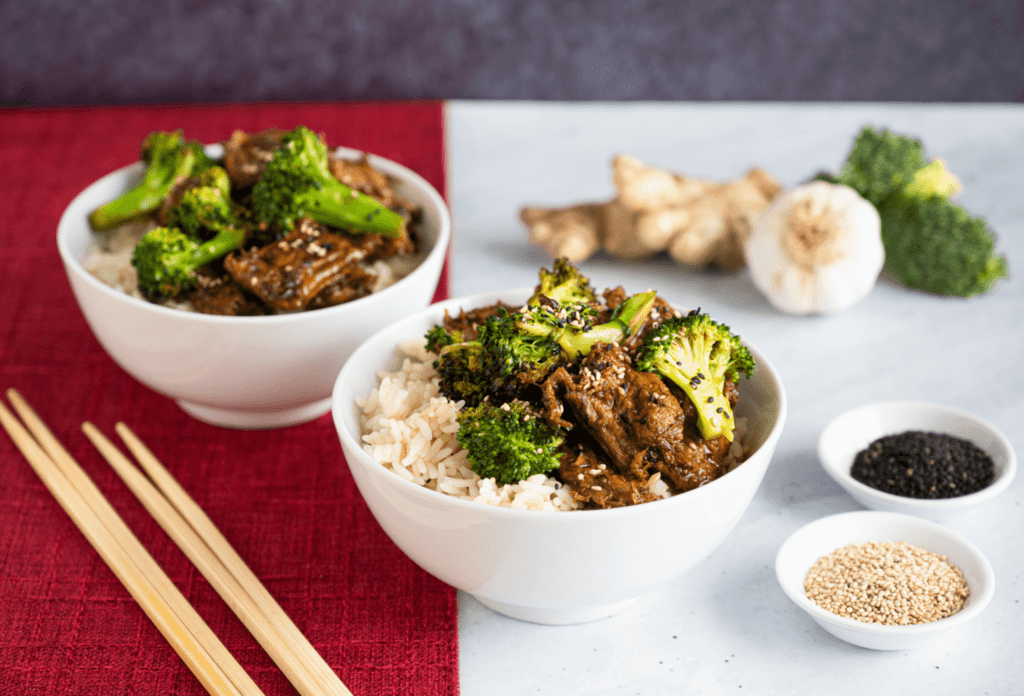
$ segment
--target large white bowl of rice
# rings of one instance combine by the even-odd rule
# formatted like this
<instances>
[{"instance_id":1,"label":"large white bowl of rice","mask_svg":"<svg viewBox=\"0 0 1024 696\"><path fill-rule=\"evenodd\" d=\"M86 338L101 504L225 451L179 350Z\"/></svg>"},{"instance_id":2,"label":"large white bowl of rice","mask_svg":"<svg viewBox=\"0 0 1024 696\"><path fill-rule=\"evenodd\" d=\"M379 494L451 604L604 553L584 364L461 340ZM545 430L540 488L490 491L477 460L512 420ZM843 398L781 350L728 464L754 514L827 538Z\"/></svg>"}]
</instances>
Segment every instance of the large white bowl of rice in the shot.
<instances>
[{"instance_id":1,"label":"large white bowl of rice","mask_svg":"<svg viewBox=\"0 0 1024 696\"><path fill-rule=\"evenodd\" d=\"M787 408L785 390L769 359L744 340L757 364L752 378L743 379L735 412L737 425L743 423L744 460L728 473L698 488L646 503L608 509L572 509L553 482L542 474L513 486L496 486L492 480L481 480L469 469L455 437L458 406L439 394L431 353L423 348L425 333L451 313L501 302L522 305L533 289L519 289L460 298L434 304L375 334L355 350L339 374L333 391L332 414L347 463L371 512L390 538L420 567L499 613L521 620L547 624L581 623L612 616L648 593L673 581L705 560L737 525L762 481L784 425Z\"/></svg>"},{"instance_id":2,"label":"large white bowl of rice","mask_svg":"<svg viewBox=\"0 0 1024 696\"><path fill-rule=\"evenodd\" d=\"M133 187L143 174L140 162L105 175L77 195L62 215L57 232L57 247L77 301L93 333L111 358L137 381L177 402L189 415L212 425L248 429L284 427L316 419L330 411L333 382L349 354L369 335L431 302L441 275L451 235L450 214L440 194L421 176L394 161L368 154L370 164L394 180L398 193L422 209L418 252L392 284L364 297L324 309L260 316L226 316L207 314L151 303L116 282L121 273L134 274L129 264L132 246L125 250L109 249L113 258L109 269L95 259L122 234L131 236L131 224L116 230L93 232L87 219L90 212ZM340 154L354 159L363 153L339 149Z\"/></svg>"}]
</instances>

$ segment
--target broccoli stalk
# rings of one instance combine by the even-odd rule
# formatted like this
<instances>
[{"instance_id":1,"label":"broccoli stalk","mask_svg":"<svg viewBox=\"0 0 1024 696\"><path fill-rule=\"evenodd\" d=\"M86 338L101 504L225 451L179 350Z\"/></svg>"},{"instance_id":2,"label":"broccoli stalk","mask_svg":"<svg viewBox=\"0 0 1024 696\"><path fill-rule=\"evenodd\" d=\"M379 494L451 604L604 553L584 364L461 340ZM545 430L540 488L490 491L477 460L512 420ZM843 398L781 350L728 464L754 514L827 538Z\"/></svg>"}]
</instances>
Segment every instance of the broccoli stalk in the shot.
<instances>
[{"instance_id":1,"label":"broccoli stalk","mask_svg":"<svg viewBox=\"0 0 1024 696\"><path fill-rule=\"evenodd\" d=\"M405 222L401 215L385 207L373 198L352 189L338 181L329 170L327 149L322 139L303 125L285 135L252 192L252 205L256 220L280 232L290 231L300 218L308 217L322 224L356 233L374 233L393 238L401 236Z\"/></svg>"},{"instance_id":2,"label":"broccoli stalk","mask_svg":"<svg viewBox=\"0 0 1024 696\"><path fill-rule=\"evenodd\" d=\"M137 272L139 288L143 295L152 301L174 298L197 284L195 270L242 246L246 236L246 229L232 214L230 197L220 185L192 187L184 192L179 203L168 211L168 218L175 226L156 228L143 236L133 250L132 263ZM215 183L220 178L214 173L210 180ZM212 234L212 238L204 242L199 240Z\"/></svg>"},{"instance_id":3,"label":"broccoli stalk","mask_svg":"<svg viewBox=\"0 0 1024 696\"><path fill-rule=\"evenodd\" d=\"M181 177L187 177L203 169L212 163L203 150L202 144L186 141L180 130L172 132L157 131L149 134L144 140L141 146L140 158L146 165L142 180L134 187L117 198L92 211L88 217L93 230L107 230L157 210L161 205L174 183Z\"/></svg>"},{"instance_id":4,"label":"broccoli stalk","mask_svg":"<svg viewBox=\"0 0 1024 696\"><path fill-rule=\"evenodd\" d=\"M474 471L483 478L494 478L499 485L511 484L538 474L545 474L558 468L560 460L559 449L564 441L563 431L539 418L522 401L513 401L501 406L485 403L461 410L457 418L460 427L456 434L457 441L465 450Z\"/></svg>"},{"instance_id":5,"label":"broccoli stalk","mask_svg":"<svg viewBox=\"0 0 1024 696\"><path fill-rule=\"evenodd\" d=\"M540 269L540 281L533 295L526 304L533 305L539 304L541 295L561 303L593 303L597 301L596 294L590 283L589 279L570 263L566 257L555 259L552 270Z\"/></svg>"},{"instance_id":6,"label":"broccoli stalk","mask_svg":"<svg viewBox=\"0 0 1024 696\"><path fill-rule=\"evenodd\" d=\"M840 174L829 180L850 186L878 208L880 217L886 269L908 287L941 295L966 297L987 292L999 280L1008 276L1006 258L995 253L995 237L984 219L973 216L949 198L960 190L960 183L948 170L941 158L927 162L921 141L910 137L865 127L857 137Z\"/></svg>"},{"instance_id":7,"label":"broccoli stalk","mask_svg":"<svg viewBox=\"0 0 1024 696\"><path fill-rule=\"evenodd\" d=\"M555 310L546 307L530 308L516 315L514 322L519 331L527 336L550 340L559 346L565 359L571 361L588 353L597 342L616 343L637 332L644 323L656 299L655 291L649 291L629 298L617 307L610 321L594 327L590 321L597 312L588 305L568 305Z\"/></svg>"},{"instance_id":8,"label":"broccoli stalk","mask_svg":"<svg viewBox=\"0 0 1024 696\"><path fill-rule=\"evenodd\" d=\"M730 403L724 393L725 379L736 380L740 372L750 377L754 370L754 361L749 351L731 331L729 327L714 321L706 314L692 312L684 317L668 319L647 335L638 350L636 362L637 369L656 372L675 383L685 392L696 408L701 435L707 440L724 435L728 440L733 441L734 421Z\"/></svg>"}]
</instances>

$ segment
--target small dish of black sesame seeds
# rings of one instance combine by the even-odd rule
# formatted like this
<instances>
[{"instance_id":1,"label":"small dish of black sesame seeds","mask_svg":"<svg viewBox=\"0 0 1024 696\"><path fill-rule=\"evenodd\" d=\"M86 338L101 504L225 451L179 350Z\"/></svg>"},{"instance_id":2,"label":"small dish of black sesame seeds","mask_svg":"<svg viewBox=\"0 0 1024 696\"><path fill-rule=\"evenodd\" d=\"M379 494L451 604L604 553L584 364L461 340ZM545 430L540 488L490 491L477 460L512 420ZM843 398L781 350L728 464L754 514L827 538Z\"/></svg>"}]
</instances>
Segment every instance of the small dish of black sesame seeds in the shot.
<instances>
[{"instance_id":1,"label":"small dish of black sesame seeds","mask_svg":"<svg viewBox=\"0 0 1024 696\"><path fill-rule=\"evenodd\" d=\"M998 428L984 419L963 410L940 404L921 402L884 402L860 406L837 417L823 430L818 443L819 458L825 471L859 503L870 509L905 513L942 521L976 505L990 500L1008 487L1017 472L1016 455L1010 442Z\"/></svg>"}]
</instances>

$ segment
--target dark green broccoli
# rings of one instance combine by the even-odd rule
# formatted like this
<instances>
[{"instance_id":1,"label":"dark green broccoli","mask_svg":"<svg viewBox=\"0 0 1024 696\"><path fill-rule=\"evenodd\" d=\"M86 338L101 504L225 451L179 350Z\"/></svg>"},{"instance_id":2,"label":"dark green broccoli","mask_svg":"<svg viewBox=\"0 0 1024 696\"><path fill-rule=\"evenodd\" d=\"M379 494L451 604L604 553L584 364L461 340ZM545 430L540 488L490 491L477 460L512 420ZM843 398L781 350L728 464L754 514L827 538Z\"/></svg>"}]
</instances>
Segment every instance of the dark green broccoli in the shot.
<instances>
[{"instance_id":1,"label":"dark green broccoli","mask_svg":"<svg viewBox=\"0 0 1024 696\"><path fill-rule=\"evenodd\" d=\"M476 340L443 346L434 365L439 372L441 392L450 399L463 400L472 407L488 396L504 401L520 396L528 386L538 384L560 365L571 363L588 352L598 342L618 342L637 332L644 323L655 301L656 293L652 291L634 296L621 304L607 323L593 325L597 315L596 307L586 304L568 304L555 310L547 306L526 306L513 314L501 308L480 327Z\"/></svg>"},{"instance_id":2,"label":"dark green broccoli","mask_svg":"<svg viewBox=\"0 0 1024 696\"><path fill-rule=\"evenodd\" d=\"M133 252L132 263L137 272L140 291L146 298L156 302L177 296L196 285L195 271L201 266L211 262L242 246L247 236L246 229L232 213L230 198L220 186L200 186L185 190L178 204L168 210L168 216L177 226L163 227L152 230L142 237ZM214 174L212 182L219 178Z\"/></svg>"},{"instance_id":3,"label":"dark green broccoli","mask_svg":"<svg viewBox=\"0 0 1024 696\"><path fill-rule=\"evenodd\" d=\"M906 286L942 295L966 297L986 292L999 280L1008 276L1006 258L995 254L995 238L984 219L973 216L949 198L959 190L959 182L948 170L941 159L927 161L921 141L914 138L866 126L857 137L847 160L838 176L828 179L836 183L849 185L879 210L886 268Z\"/></svg>"},{"instance_id":4,"label":"dark green broccoli","mask_svg":"<svg viewBox=\"0 0 1024 696\"><path fill-rule=\"evenodd\" d=\"M453 401L463 400L468 406L477 405L495 391L490 366L491 361L485 349L479 341L469 341L445 345L439 352L439 357L432 363L439 375L440 392Z\"/></svg>"},{"instance_id":5,"label":"dark green broccoli","mask_svg":"<svg viewBox=\"0 0 1024 696\"><path fill-rule=\"evenodd\" d=\"M885 200L879 207L882 224L882 239L886 254L886 268L906 286L941 295L967 297L987 292L999 280L1008 277L1008 267L1005 257L995 254L995 236L983 218L971 216L964 208L941 196L895 195Z\"/></svg>"},{"instance_id":6,"label":"dark green broccoli","mask_svg":"<svg viewBox=\"0 0 1024 696\"><path fill-rule=\"evenodd\" d=\"M160 207L171 188L179 177L187 177L201 171L212 164L201 144L185 140L181 131L170 132L158 131L149 134L143 141L140 151L140 159L146 166L142 180L134 187L117 198L92 211L89 216L90 225L96 230L107 230L153 212Z\"/></svg>"},{"instance_id":7,"label":"dark green broccoli","mask_svg":"<svg viewBox=\"0 0 1024 696\"><path fill-rule=\"evenodd\" d=\"M696 407L701 434L706 440L724 435L729 441L733 439L734 422L730 403L724 393L725 380L737 381L740 372L750 378L755 368L753 357L737 336L725 325L714 321L706 314L695 311L685 316L666 320L646 336L637 353L636 369L656 372L678 385L687 395Z\"/></svg>"},{"instance_id":8,"label":"dark green broccoli","mask_svg":"<svg viewBox=\"0 0 1024 696\"><path fill-rule=\"evenodd\" d=\"M939 158L928 163L925 157L923 145L920 140L885 130L878 131L868 125L859 134L838 176L830 179L833 183L844 184L854 189L865 199L877 206L889 196L909 188L922 195L950 195L960 186Z\"/></svg>"},{"instance_id":9,"label":"dark green broccoli","mask_svg":"<svg viewBox=\"0 0 1024 696\"><path fill-rule=\"evenodd\" d=\"M511 484L538 474L545 474L559 467L560 459L560 448L564 441L564 431L540 419L523 401L513 401L500 406L489 403L462 409L457 418L460 427L456 435L458 442L466 451L473 470L483 478L495 478L498 484Z\"/></svg>"},{"instance_id":10,"label":"dark green broccoli","mask_svg":"<svg viewBox=\"0 0 1024 696\"><path fill-rule=\"evenodd\" d=\"M192 237L205 239L210 238L226 228L242 226L234 211L234 205L231 197L230 180L225 170L219 166L211 166L196 178L197 185L183 192L178 203L167 210L165 224L169 227L178 227Z\"/></svg>"},{"instance_id":11,"label":"dark green broccoli","mask_svg":"<svg viewBox=\"0 0 1024 696\"><path fill-rule=\"evenodd\" d=\"M560 303L594 303L598 300L589 279L585 276L565 258L560 258L555 260L551 271L541 268L540 273L540 281L533 295L526 304L535 305L539 303L541 294Z\"/></svg>"},{"instance_id":12,"label":"dark green broccoli","mask_svg":"<svg viewBox=\"0 0 1024 696\"><path fill-rule=\"evenodd\" d=\"M393 238L400 237L405 222L401 215L385 207L373 198L352 189L338 181L330 172L326 145L319 136L302 125L285 135L252 192L253 215L258 222L286 235L301 218L308 217L323 224L355 233L374 233Z\"/></svg>"},{"instance_id":13,"label":"dark green broccoli","mask_svg":"<svg viewBox=\"0 0 1024 696\"><path fill-rule=\"evenodd\" d=\"M446 346L462 342L462 333L457 331L450 332L442 325L437 325L430 329L425 336L426 340L426 349L434 353L438 353Z\"/></svg>"}]
</instances>

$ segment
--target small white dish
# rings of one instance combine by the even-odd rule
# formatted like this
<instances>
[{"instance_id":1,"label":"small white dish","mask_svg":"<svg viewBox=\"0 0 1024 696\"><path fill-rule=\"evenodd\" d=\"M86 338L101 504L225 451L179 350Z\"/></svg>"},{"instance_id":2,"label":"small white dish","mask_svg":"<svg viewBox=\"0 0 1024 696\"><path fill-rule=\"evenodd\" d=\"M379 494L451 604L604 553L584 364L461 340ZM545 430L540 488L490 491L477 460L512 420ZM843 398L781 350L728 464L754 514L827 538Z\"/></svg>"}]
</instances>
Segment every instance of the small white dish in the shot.
<instances>
[{"instance_id":1,"label":"small white dish","mask_svg":"<svg viewBox=\"0 0 1024 696\"><path fill-rule=\"evenodd\" d=\"M936 521L946 520L967 509L990 500L1005 490L1013 480L1017 467L1016 455L1008 438L991 423L967 411L946 405L923 402L881 402L860 406L837 417L823 430L818 443L818 454L824 470L859 503L870 509L916 515ZM851 468L856 455L878 438L907 431L925 431L943 433L973 442L993 459L995 476L991 484L982 490L959 497L943 499L918 499L882 492L851 477Z\"/></svg>"},{"instance_id":2,"label":"small white dish","mask_svg":"<svg viewBox=\"0 0 1024 696\"><path fill-rule=\"evenodd\" d=\"M861 647L878 650L902 650L915 647L943 632L961 625L981 614L994 595L995 579L991 565L980 550L962 536L934 522L911 515L873 511L857 511L829 516L808 524L792 534L780 548L776 560L776 574L782 588L792 601L825 630L841 640ZM822 557L841 547L873 541L901 541L943 556L960 570L969 588L970 594L959 613L933 622L902 626L894 626L863 622L833 614L806 597L804 581L809 570Z\"/></svg>"}]
</instances>

